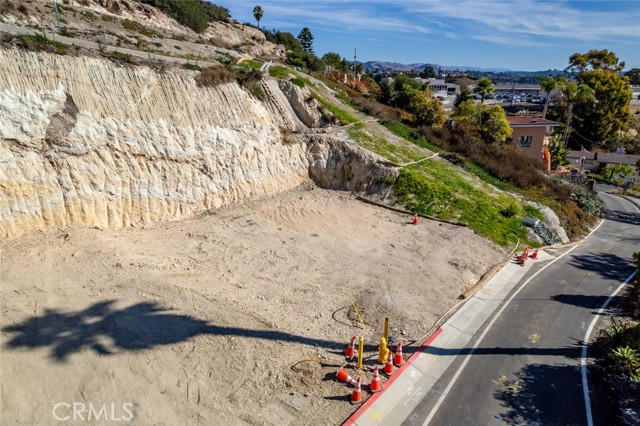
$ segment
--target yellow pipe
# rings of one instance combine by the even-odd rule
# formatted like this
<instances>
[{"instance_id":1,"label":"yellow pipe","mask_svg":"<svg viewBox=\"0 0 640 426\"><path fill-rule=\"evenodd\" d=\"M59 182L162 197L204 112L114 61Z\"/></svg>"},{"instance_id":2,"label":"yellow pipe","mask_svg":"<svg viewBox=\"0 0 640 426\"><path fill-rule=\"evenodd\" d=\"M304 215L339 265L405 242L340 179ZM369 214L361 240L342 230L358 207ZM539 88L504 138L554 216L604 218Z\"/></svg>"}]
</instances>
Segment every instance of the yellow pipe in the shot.
<instances>
[{"instance_id":1,"label":"yellow pipe","mask_svg":"<svg viewBox=\"0 0 640 426\"><path fill-rule=\"evenodd\" d=\"M363 357L364 345L364 341L363 337L360 337L359 340L358 357L358 361L357 368L362 371L363 365Z\"/></svg>"}]
</instances>

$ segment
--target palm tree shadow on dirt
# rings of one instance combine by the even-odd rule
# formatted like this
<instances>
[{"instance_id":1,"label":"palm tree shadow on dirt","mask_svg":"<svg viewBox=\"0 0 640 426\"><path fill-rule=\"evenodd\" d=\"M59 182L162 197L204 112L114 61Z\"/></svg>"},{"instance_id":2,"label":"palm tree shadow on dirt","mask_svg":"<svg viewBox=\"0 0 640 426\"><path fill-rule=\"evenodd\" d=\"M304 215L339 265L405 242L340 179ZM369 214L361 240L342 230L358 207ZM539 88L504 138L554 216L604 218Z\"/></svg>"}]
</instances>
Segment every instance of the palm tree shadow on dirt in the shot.
<instances>
[{"instance_id":1,"label":"palm tree shadow on dirt","mask_svg":"<svg viewBox=\"0 0 640 426\"><path fill-rule=\"evenodd\" d=\"M57 361L65 361L69 355L89 349L103 355L111 355L124 351L137 351L180 342L199 335L216 335L285 341L324 347L330 349L335 349L342 346L336 342L320 339L315 339L283 332L270 330L258 330L214 325L187 315L175 313L155 302L143 302L120 309L116 308L114 300L97 302L89 308L79 311L65 312L55 309L48 309L40 316L33 316L20 323L4 327L2 331L11 335L5 346L9 349L51 347L51 357Z\"/></svg>"}]
</instances>

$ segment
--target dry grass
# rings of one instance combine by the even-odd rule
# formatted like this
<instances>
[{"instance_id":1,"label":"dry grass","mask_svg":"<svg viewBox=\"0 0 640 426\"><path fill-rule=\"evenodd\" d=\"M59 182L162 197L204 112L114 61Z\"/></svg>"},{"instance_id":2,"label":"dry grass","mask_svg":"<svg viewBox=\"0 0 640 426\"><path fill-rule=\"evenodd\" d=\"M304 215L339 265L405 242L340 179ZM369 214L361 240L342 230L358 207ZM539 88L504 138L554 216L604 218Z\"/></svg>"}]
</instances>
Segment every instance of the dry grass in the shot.
<instances>
[{"instance_id":1,"label":"dry grass","mask_svg":"<svg viewBox=\"0 0 640 426\"><path fill-rule=\"evenodd\" d=\"M214 87L223 84L231 82L236 81L236 77L234 72L223 66L214 66L212 67L208 67L203 69L197 78L198 85L203 86Z\"/></svg>"}]
</instances>

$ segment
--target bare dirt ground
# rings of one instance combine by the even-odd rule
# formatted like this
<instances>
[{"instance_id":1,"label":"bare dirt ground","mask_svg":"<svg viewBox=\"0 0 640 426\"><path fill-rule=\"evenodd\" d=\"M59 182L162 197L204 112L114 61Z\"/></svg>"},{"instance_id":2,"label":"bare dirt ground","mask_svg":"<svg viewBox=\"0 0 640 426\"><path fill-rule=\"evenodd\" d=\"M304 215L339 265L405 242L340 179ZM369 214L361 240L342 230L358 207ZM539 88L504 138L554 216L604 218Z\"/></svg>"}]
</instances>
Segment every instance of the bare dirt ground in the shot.
<instances>
[{"instance_id":1,"label":"bare dirt ground","mask_svg":"<svg viewBox=\"0 0 640 426\"><path fill-rule=\"evenodd\" d=\"M185 221L159 225L152 229L101 230L82 228L31 234L1 244L1 396L3 425L121 424L131 416L130 425L339 425L356 409L347 401L351 389L333 380L336 372L345 362L342 352L353 334L363 335L370 346L376 345L385 315L390 318L392 339L421 342L436 319L457 302L457 296L504 255L501 249L465 228L423 220L415 227L406 216L358 202L350 193L327 191L305 184L300 188ZM101 414L99 422L86 423L90 410L74 417L73 402ZM355 302L366 325L362 333L350 303ZM408 356L415 348L415 343L404 349Z\"/></svg>"}]
</instances>

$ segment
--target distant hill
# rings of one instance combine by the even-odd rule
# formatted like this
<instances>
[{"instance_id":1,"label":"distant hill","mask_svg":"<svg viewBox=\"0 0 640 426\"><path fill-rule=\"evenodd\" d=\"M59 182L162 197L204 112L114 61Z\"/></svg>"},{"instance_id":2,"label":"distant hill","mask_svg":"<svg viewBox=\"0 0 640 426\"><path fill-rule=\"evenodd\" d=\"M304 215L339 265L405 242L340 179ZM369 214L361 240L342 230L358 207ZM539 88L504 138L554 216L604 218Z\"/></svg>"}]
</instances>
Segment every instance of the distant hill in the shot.
<instances>
[{"instance_id":1,"label":"distant hill","mask_svg":"<svg viewBox=\"0 0 640 426\"><path fill-rule=\"evenodd\" d=\"M458 66L442 65L430 63L422 63L404 64L395 62L377 61L370 61L362 63L367 71L373 71L377 70L381 71L398 72L421 71L428 66L431 66L434 70L451 71L457 70L465 72L470 71L504 73L512 73L538 75L554 75L563 74L563 71L559 70L531 71L519 71L502 68L487 68L468 66Z\"/></svg>"}]
</instances>

